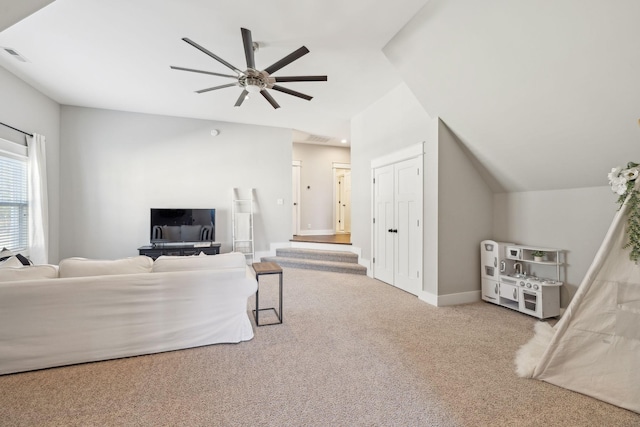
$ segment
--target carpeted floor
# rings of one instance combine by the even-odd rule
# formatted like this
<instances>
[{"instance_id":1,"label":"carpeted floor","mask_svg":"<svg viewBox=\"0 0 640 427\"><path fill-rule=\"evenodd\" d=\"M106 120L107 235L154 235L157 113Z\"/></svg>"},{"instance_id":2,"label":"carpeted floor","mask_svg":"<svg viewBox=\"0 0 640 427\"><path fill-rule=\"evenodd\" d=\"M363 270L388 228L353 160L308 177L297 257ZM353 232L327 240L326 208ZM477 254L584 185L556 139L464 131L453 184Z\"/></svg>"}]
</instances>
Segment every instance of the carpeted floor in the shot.
<instances>
[{"instance_id":1,"label":"carpeted floor","mask_svg":"<svg viewBox=\"0 0 640 427\"><path fill-rule=\"evenodd\" d=\"M390 286L364 276L284 268L284 324L255 328L255 339L246 343L221 345L4 376L0 376L0 426L448 426L639 426L640 415L546 383L515 377L513 363L515 351L531 337L536 319L510 310L481 302L462 306L436 308ZM261 277L261 304L277 293L277 276Z\"/></svg>"}]
</instances>

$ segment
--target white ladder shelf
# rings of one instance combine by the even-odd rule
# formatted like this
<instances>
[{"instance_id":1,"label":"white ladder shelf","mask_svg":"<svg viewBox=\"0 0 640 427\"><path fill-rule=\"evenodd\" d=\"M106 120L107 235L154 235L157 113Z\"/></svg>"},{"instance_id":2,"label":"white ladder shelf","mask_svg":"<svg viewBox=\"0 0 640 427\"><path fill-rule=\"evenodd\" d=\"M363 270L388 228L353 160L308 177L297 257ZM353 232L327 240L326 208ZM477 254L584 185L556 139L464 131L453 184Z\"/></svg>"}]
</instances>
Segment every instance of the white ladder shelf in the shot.
<instances>
[{"instance_id":1,"label":"white ladder shelf","mask_svg":"<svg viewBox=\"0 0 640 427\"><path fill-rule=\"evenodd\" d=\"M232 203L232 222L233 252L240 252L244 254L248 264L253 263L255 258L253 217L254 211L254 189L251 187L248 197L241 197L240 192L238 188L233 188Z\"/></svg>"}]
</instances>

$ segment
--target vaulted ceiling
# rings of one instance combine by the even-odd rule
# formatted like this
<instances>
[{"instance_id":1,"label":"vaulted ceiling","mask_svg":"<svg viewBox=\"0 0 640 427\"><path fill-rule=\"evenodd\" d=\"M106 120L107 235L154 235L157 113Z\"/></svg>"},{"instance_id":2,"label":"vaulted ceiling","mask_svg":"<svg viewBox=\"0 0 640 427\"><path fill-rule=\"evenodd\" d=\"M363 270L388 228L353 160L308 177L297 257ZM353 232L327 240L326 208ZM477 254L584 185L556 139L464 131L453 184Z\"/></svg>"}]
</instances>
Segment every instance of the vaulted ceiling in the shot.
<instances>
[{"instance_id":1,"label":"vaulted ceiling","mask_svg":"<svg viewBox=\"0 0 640 427\"><path fill-rule=\"evenodd\" d=\"M388 1L348 0L282 0L237 2L232 0L133 1L67 0L1 0L0 46L17 50L29 62L20 62L0 50L0 65L61 104L295 128L298 140L319 135L336 141L348 136L350 119L404 80L430 116L442 118L489 174L495 191L545 190L605 185L609 168L640 159L640 48L640 3L635 0L573 0L551 1L529 0L404 0ZM170 70L170 64L228 74L229 69L180 40L187 36L234 65L245 69L240 27L249 28L260 47L256 54L257 67L264 68L305 44L312 52L284 68L282 75L328 74L328 82L290 83L289 88L315 96L310 102L281 93L273 94L282 107L276 111L261 97L252 98L240 107L233 107L241 89L235 87L199 94L193 91L229 82L220 77ZM52 3L12 25L45 4Z\"/></svg>"},{"instance_id":2,"label":"vaulted ceiling","mask_svg":"<svg viewBox=\"0 0 640 427\"><path fill-rule=\"evenodd\" d=\"M427 0L398 0L373 4L368 0L279 0L238 2L234 0L57 0L0 33L0 46L12 48L29 60L21 63L0 50L0 65L61 104L284 127L297 130L298 138L314 137L349 138L349 119L402 81L380 50L423 5ZM271 92L282 108L275 110L259 95L245 101L241 107L233 107L242 89L234 87L198 94L194 91L231 82L226 78L169 69L170 65L229 74L234 72L180 39L187 37L242 70L246 68L240 27L248 28L259 48L255 53L256 67L263 69L304 45L311 51L273 75L328 75L328 82L284 83L280 85L315 97L309 101L278 92ZM27 4L47 3L42 0L26 0Z\"/></svg>"},{"instance_id":3,"label":"vaulted ceiling","mask_svg":"<svg viewBox=\"0 0 640 427\"><path fill-rule=\"evenodd\" d=\"M431 117L439 117L452 129L493 178L494 191L546 190L607 185L607 174L612 167L632 161L640 162L640 47L640 2L633 0L602 1L598 0L572 0L552 1L530 0L431 0L383 50Z\"/></svg>"}]
</instances>

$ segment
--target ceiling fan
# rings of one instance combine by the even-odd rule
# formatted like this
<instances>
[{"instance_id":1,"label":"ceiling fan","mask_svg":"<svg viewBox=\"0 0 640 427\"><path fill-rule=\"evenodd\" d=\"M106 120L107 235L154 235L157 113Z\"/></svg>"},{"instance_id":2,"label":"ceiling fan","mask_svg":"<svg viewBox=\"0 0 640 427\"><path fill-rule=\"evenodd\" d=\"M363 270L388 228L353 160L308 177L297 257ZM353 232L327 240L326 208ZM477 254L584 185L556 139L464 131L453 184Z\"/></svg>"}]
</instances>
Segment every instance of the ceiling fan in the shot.
<instances>
[{"instance_id":1,"label":"ceiling fan","mask_svg":"<svg viewBox=\"0 0 640 427\"><path fill-rule=\"evenodd\" d=\"M266 89L271 89L310 101L313 97L275 84L283 82L300 82L327 81L327 75L274 77L270 75L310 52L307 48L303 46L261 71L255 68L254 47L258 45L253 43L250 29L241 28L244 49L247 65L247 69L243 71L186 37L181 39L234 71L236 75L225 74L174 66L170 69L206 74L235 79L235 82L203 89L196 91L196 93L202 93L234 86L238 86L243 89L235 104L236 107L241 106L249 93L259 93L271 104L274 109L280 108L280 106Z\"/></svg>"}]
</instances>

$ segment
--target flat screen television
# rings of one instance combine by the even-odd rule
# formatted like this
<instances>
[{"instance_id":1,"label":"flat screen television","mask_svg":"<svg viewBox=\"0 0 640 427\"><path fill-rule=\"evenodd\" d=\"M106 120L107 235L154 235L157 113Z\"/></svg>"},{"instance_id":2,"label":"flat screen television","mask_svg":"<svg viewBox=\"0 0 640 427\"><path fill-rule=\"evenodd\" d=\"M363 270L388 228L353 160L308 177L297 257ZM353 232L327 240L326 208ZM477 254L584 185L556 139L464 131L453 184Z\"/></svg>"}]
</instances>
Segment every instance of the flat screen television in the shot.
<instances>
[{"instance_id":1,"label":"flat screen television","mask_svg":"<svg viewBox=\"0 0 640 427\"><path fill-rule=\"evenodd\" d=\"M184 243L215 242L215 209L169 209L151 208L150 217L150 241L152 244L175 243L179 242Z\"/></svg>"}]
</instances>

